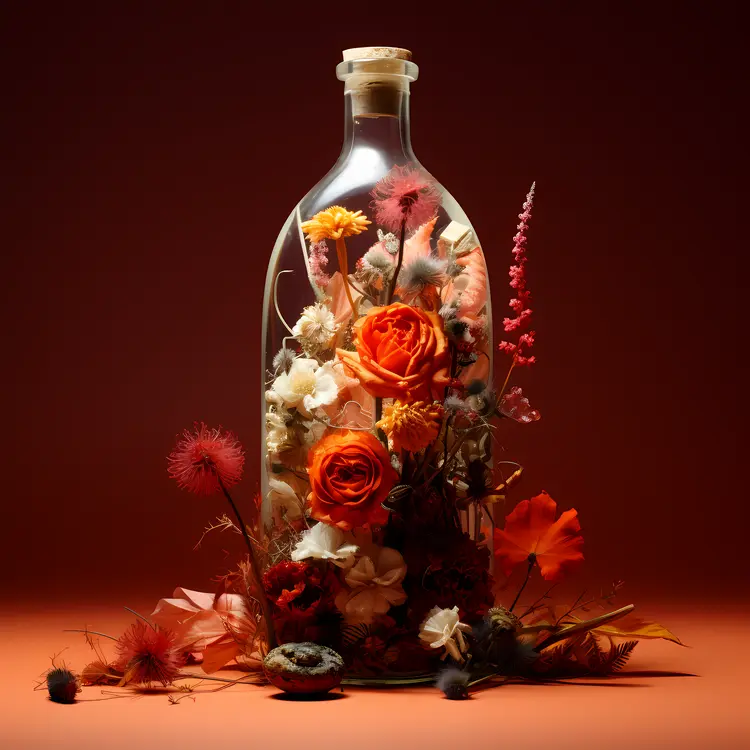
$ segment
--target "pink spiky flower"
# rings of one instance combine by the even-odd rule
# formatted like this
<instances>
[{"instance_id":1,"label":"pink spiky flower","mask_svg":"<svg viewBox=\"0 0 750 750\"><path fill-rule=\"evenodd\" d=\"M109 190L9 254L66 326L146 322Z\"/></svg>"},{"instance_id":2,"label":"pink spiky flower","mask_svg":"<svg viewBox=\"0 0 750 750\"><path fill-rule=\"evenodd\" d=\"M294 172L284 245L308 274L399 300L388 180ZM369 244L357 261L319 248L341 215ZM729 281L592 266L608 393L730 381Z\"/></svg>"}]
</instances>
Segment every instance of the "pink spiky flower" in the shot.
<instances>
[{"instance_id":1,"label":"pink spiky flower","mask_svg":"<svg viewBox=\"0 0 750 750\"><path fill-rule=\"evenodd\" d=\"M148 685L158 683L165 687L171 685L178 676L185 661L184 655L178 647L175 635L171 630L154 627L138 619L118 640L116 646L118 658L114 668L123 675L120 685L133 684Z\"/></svg>"},{"instance_id":2,"label":"pink spiky flower","mask_svg":"<svg viewBox=\"0 0 750 750\"><path fill-rule=\"evenodd\" d=\"M420 170L408 164L404 166L394 166L375 186L371 193L373 199L371 206L377 223L392 232L399 233L403 225L410 232L428 221L435 215L440 202L440 192L433 180Z\"/></svg>"},{"instance_id":3,"label":"pink spiky flower","mask_svg":"<svg viewBox=\"0 0 750 750\"><path fill-rule=\"evenodd\" d=\"M196 422L192 431L185 430L168 459L170 476L176 480L179 486L197 494L211 495L219 490L222 486L226 489L238 483L242 476L245 458L242 446L232 432L224 431L220 428L209 428L203 423Z\"/></svg>"},{"instance_id":4,"label":"pink spiky flower","mask_svg":"<svg viewBox=\"0 0 750 750\"><path fill-rule=\"evenodd\" d=\"M531 216L535 191L535 183L533 183L526 197L517 227L517 232L514 237L514 246L512 250L515 262L509 269L510 287L515 291L515 295L508 304L515 314L513 318L507 317L503 319L504 331L508 333L524 328L530 324L532 315L531 302L531 295L526 286L526 244L527 240L526 233ZM506 341L501 341L498 346L499 350L513 357L513 365L533 365L536 361L535 356L527 357L523 352L534 345L535 331L529 331L520 336L516 344Z\"/></svg>"}]
</instances>

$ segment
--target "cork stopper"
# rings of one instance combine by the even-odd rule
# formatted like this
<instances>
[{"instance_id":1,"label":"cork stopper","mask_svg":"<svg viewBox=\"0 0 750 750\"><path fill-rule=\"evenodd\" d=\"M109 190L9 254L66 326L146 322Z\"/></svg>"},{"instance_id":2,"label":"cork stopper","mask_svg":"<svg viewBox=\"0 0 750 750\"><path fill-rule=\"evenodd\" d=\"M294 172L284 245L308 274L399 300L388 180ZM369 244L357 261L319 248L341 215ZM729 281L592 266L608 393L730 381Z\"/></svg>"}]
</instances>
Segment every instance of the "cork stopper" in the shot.
<instances>
[{"instance_id":1,"label":"cork stopper","mask_svg":"<svg viewBox=\"0 0 750 750\"><path fill-rule=\"evenodd\" d=\"M371 47L360 47L343 50L343 62L361 59L396 59L409 61L412 57L412 52L404 48L392 47L373 46Z\"/></svg>"}]
</instances>

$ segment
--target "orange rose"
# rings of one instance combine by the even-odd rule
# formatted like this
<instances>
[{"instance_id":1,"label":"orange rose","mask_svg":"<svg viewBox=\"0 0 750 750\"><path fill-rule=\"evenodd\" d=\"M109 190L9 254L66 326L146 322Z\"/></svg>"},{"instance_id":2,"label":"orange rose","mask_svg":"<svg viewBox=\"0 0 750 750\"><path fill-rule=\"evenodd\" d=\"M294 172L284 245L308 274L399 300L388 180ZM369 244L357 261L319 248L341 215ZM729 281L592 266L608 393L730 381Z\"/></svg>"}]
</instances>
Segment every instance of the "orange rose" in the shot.
<instances>
[{"instance_id":1,"label":"orange rose","mask_svg":"<svg viewBox=\"0 0 750 750\"><path fill-rule=\"evenodd\" d=\"M395 303L382 307L374 307L354 324L357 353L338 349L339 358L367 392L377 397L397 399L403 401L430 400L441 397L441 389L449 384L448 370L450 356L441 318L438 314L400 303Z\"/></svg>"},{"instance_id":2,"label":"orange rose","mask_svg":"<svg viewBox=\"0 0 750 750\"><path fill-rule=\"evenodd\" d=\"M323 438L311 451L309 470L311 490L308 500L312 517L346 531L371 524L380 524L387 522L388 512L380 506L398 479L398 475L391 465L389 454L375 436L368 432L338 431Z\"/></svg>"}]
</instances>

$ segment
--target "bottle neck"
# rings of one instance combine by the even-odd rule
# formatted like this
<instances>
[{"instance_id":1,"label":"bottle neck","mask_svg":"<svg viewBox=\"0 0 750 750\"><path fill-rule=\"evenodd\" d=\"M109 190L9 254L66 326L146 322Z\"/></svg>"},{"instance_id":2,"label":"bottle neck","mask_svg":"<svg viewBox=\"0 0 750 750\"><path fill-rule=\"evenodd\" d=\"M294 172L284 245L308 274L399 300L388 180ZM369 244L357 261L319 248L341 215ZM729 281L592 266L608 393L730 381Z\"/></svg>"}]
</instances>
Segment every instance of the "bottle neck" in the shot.
<instances>
[{"instance_id":1,"label":"bottle neck","mask_svg":"<svg viewBox=\"0 0 750 750\"><path fill-rule=\"evenodd\" d=\"M346 86L345 95L345 136L340 159L345 160L364 150L379 154L381 158L390 165L416 161L411 145L410 134L409 99L408 83L399 86L387 85Z\"/></svg>"}]
</instances>

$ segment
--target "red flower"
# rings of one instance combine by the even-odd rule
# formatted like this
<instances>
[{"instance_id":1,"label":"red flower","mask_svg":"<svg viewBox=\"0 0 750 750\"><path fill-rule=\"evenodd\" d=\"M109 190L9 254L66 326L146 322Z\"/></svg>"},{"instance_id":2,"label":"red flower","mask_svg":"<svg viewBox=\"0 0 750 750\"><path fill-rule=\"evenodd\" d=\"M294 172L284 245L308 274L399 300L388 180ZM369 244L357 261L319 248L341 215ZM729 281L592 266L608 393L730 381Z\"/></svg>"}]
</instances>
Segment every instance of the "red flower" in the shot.
<instances>
[{"instance_id":1,"label":"red flower","mask_svg":"<svg viewBox=\"0 0 750 750\"><path fill-rule=\"evenodd\" d=\"M426 175L414 167L407 165L405 166L395 166L376 185L371 193L373 200L371 204L377 223L393 232L399 232L404 221L407 230L414 230L431 219L435 214L440 201L440 193L434 182Z\"/></svg>"},{"instance_id":2,"label":"red flower","mask_svg":"<svg viewBox=\"0 0 750 750\"><path fill-rule=\"evenodd\" d=\"M522 500L506 518L505 528L494 532L495 549L494 553L505 574L509 575L515 566L525 561L538 565L545 581L559 582L566 573L578 567L583 561L582 547L583 542L576 510L572 509L562 513L556 521L557 504L545 491L530 500Z\"/></svg>"},{"instance_id":3,"label":"red flower","mask_svg":"<svg viewBox=\"0 0 750 750\"><path fill-rule=\"evenodd\" d=\"M168 459L170 476L176 480L179 486L197 494L209 495L215 493L222 484L227 489L241 480L245 458L243 449L233 433L216 428L210 430L203 422L195 423L193 431L185 430Z\"/></svg>"},{"instance_id":4,"label":"red flower","mask_svg":"<svg viewBox=\"0 0 750 750\"><path fill-rule=\"evenodd\" d=\"M274 624L280 643L310 640L322 642L330 639L331 631L336 631L340 616L333 602L342 585L331 568L322 569L307 562L282 561L268 569L263 577L264 589L272 607Z\"/></svg>"},{"instance_id":5,"label":"red flower","mask_svg":"<svg viewBox=\"0 0 750 750\"><path fill-rule=\"evenodd\" d=\"M123 674L121 685L130 683L143 684L160 683L165 687L171 685L178 676L184 663L184 655L177 647L175 635L170 630L155 628L138 619L119 639L116 646L118 658L114 665L115 669Z\"/></svg>"},{"instance_id":6,"label":"red flower","mask_svg":"<svg viewBox=\"0 0 750 750\"><path fill-rule=\"evenodd\" d=\"M517 232L514 238L514 246L512 251L516 264L511 266L509 272L511 288L516 292L515 297L510 300L509 305L515 314L514 318L504 318L504 330L509 333L528 326L531 321L532 311L529 306L531 302L531 294L526 288L526 232L531 214L535 188L533 183L523 205L523 211L519 216L520 221L517 227ZM528 357L523 354L525 350L532 347L534 342L534 332L530 331L520 336L517 345L507 341L500 342L498 346L499 350L512 356L515 365L530 365L536 362L535 356Z\"/></svg>"}]
</instances>

